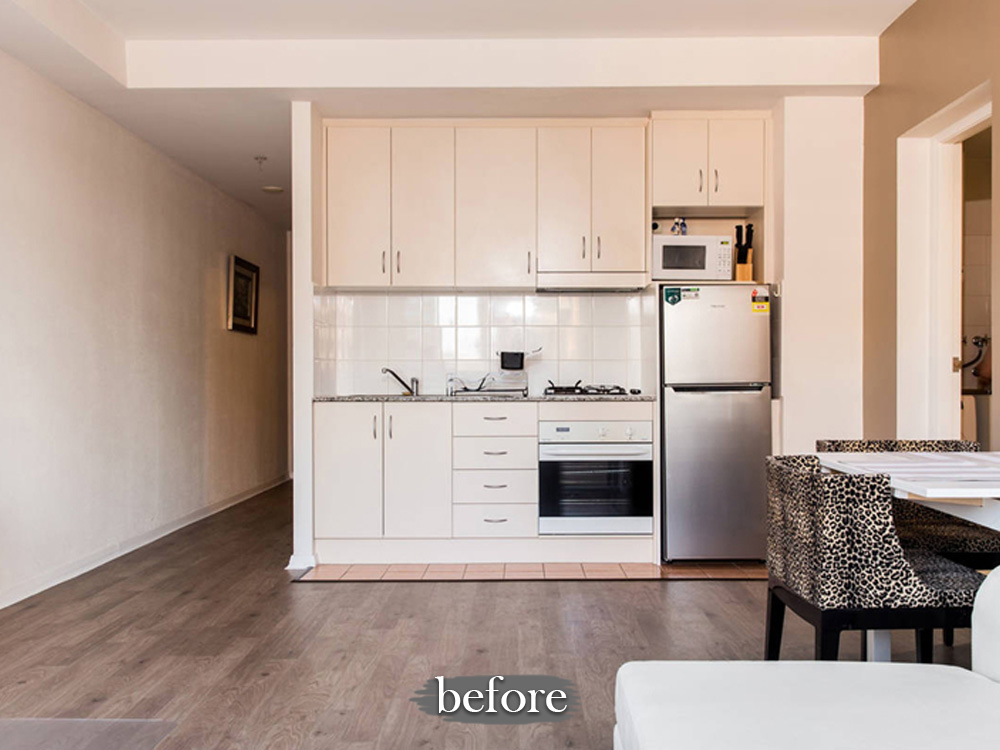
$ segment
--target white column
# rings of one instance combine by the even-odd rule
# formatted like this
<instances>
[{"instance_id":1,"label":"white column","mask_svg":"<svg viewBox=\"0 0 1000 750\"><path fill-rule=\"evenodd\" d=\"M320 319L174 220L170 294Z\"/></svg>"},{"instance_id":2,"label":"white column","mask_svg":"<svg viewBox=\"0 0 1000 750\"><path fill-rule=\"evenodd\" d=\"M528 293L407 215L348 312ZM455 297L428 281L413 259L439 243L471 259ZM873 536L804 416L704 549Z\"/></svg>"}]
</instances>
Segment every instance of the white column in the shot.
<instances>
[{"instance_id":1,"label":"white column","mask_svg":"<svg viewBox=\"0 0 1000 750\"><path fill-rule=\"evenodd\" d=\"M318 110L312 102L296 101L291 105L292 161L292 383L292 430L294 481L293 524L293 550L288 569L300 569L315 566L313 528L313 511L312 422L314 387L313 299L314 257L323 240L318 229L322 139L322 124Z\"/></svg>"}]
</instances>

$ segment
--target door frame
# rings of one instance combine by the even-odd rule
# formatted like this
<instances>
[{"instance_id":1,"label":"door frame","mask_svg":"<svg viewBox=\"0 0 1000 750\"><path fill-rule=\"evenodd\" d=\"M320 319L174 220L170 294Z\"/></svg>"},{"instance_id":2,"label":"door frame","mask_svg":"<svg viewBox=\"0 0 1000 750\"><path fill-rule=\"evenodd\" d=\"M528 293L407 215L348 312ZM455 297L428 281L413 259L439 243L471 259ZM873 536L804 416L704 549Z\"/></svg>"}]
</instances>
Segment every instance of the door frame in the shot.
<instances>
[{"instance_id":1,"label":"door frame","mask_svg":"<svg viewBox=\"0 0 1000 750\"><path fill-rule=\"evenodd\" d=\"M897 266L896 436L911 439L953 439L961 436L961 372L954 372L953 358L961 356L963 215L963 184L962 141L990 127L992 114L991 85L986 82L901 136L897 142Z\"/></svg>"}]
</instances>

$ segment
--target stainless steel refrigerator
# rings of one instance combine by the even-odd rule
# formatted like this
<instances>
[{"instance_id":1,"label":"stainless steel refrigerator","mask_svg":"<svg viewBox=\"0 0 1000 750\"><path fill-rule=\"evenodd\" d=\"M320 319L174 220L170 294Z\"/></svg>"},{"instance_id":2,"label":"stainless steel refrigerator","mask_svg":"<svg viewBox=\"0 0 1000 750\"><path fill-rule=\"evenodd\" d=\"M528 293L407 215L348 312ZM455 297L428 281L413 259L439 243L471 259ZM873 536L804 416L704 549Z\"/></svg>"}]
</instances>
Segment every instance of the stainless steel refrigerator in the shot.
<instances>
[{"instance_id":1,"label":"stainless steel refrigerator","mask_svg":"<svg viewBox=\"0 0 1000 750\"><path fill-rule=\"evenodd\" d=\"M739 283L705 284L661 285L661 343L663 395L663 559L670 560L762 559L765 555L766 529L766 493L764 460L771 448L771 303L769 286Z\"/></svg>"}]
</instances>

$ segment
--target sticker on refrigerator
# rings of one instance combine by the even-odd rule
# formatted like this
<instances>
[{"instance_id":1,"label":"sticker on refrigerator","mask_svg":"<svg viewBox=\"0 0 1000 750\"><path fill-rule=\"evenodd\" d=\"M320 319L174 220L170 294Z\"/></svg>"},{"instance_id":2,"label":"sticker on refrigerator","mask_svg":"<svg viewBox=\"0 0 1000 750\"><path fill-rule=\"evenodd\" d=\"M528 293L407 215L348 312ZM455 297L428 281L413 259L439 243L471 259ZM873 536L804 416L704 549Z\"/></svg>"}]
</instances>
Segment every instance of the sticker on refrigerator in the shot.
<instances>
[{"instance_id":1,"label":"sticker on refrigerator","mask_svg":"<svg viewBox=\"0 0 1000 750\"><path fill-rule=\"evenodd\" d=\"M770 309L769 296L769 287L755 287L751 293L751 310L755 313L769 313Z\"/></svg>"},{"instance_id":2,"label":"sticker on refrigerator","mask_svg":"<svg viewBox=\"0 0 1000 750\"><path fill-rule=\"evenodd\" d=\"M685 300L690 299L700 299L700 288L694 287L696 288L681 288L681 298Z\"/></svg>"},{"instance_id":3,"label":"sticker on refrigerator","mask_svg":"<svg viewBox=\"0 0 1000 750\"><path fill-rule=\"evenodd\" d=\"M682 297L680 288L664 288L664 301L671 305L676 305L681 301Z\"/></svg>"}]
</instances>

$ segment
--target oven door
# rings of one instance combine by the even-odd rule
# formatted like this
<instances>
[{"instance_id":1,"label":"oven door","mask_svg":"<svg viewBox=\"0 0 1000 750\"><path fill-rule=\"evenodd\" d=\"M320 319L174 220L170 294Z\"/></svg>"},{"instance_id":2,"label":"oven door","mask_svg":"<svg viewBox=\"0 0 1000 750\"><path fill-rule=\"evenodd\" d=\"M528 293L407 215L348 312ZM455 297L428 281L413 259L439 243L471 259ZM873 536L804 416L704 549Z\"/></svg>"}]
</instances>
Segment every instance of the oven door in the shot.
<instances>
[{"instance_id":1,"label":"oven door","mask_svg":"<svg viewBox=\"0 0 1000 750\"><path fill-rule=\"evenodd\" d=\"M653 530L653 482L652 445L648 443L624 444L541 444L539 450L539 533L543 535L632 534L651 534Z\"/></svg>"}]
</instances>

